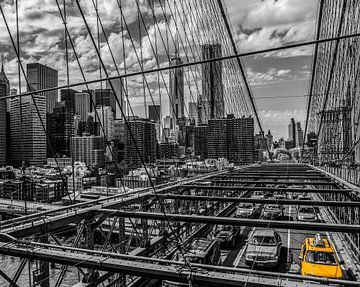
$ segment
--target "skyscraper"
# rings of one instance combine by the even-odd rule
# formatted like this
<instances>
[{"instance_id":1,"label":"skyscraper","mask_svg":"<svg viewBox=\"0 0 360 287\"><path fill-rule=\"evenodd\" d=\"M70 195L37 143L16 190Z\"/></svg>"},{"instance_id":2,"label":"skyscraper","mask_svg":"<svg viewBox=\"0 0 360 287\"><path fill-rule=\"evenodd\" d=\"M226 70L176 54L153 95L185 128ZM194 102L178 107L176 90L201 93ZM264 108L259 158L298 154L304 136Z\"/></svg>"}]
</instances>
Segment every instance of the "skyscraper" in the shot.
<instances>
[{"instance_id":1,"label":"skyscraper","mask_svg":"<svg viewBox=\"0 0 360 287\"><path fill-rule=\"evenodd\" d=\"M296 126L294 118L291 118L290 124L288 126L288 139L292 141L293 143L293 147L297 146L296 145Z\"/></svg>"},{"instance_id":2,"label":"skyscraper","mask_svg":"<svg viewBox=\"0 0 360 287\"><path fill-rule=\"evenodd\" d=\"M208 143L208 158L218 158L223 157L228 159L229 161L239 165L246 164L254 162L254 122L253 118L236 118L232 115L228 115L227 119L217 119L209 120L208 133L207 139Z\"/></svg>"},{"instance_id":3,"label":"skyscraper","mask_svg":"<svg viewBox=\"0 0 360 287\"><path fill-rule=\"evenodd\" d=\"M100 121L102 128L100 126L100 136L103 136L108 141L110 141L114 139L114 115L110 106L98 106L97 108L97 112L100 119ZM104 132L105 130L105 134L104 136Z\"/></svg>"},{"instance_id":4,"label":"skyscraper","mask_svg":"<svg viewBox=\"0 0 360 287\"><path fill-rule=\"evenodd\" d=\"M129 166L133 167L137 167L142 165L142 160L146 163L151 163L155 162L157 155L157 144L155 124L147 119L133 119L135 120L129 120L130 131L127 127L126 142L126 146L125 159ZM136 146L131 136L132 135L135 140Z\"/></svg>"},{"instance_id":5,"label":"skyscraper","mask_svg":"<svg viewBox=\"0 0 360 287\"><path fill-rule=\"evenodd\" d=\"M111 107L115 117L116 113L116 101L115 96L112 90L113 89L96 89L95 92L95 105L96 107L101 106L109 106Z\"/></svg>"},{"instance_id":6,"label":"skyscraper","mask_svg":"<svg viewBox=\"0 0 360 287\"><path fill-rule=\"evenodd\" d=\"M199 123L198 122L198 106L197 102L189 102L189 120L195 124Z\"/></svg>"},{"instance_id":7,"label":"skyscraper","mask_svg":"<svg viewBox=\"0 0 360 287\"><path fill-rule=\"evenodd\" d=\"M206 123L207 119L219 119L225 117L225 112L224 97L222 79L222 61L216 61L218 62L204 63L202 65L202 107L205 111L203 116L207 118L202 119L202 123ZM218 58L222 56L222 48L220 44L207 44L202 46L202 59L204 60Z\"/></svg>"},{"instance_id":8,"label":"skyscraper","mask_svg":"<svg viewBox=\"0 0 360 287\"><path fill-rule=\"evenodd\" d=\"M75 113L79 115L82 122L85 122L87 119L89 112L91 112L91 103L90 94L86 92L82 92L80 93L76 93L75 96Z\"/></svg>"},{"instance_id":9,"label":"skyscraper","mask_svg":"<svg viewBox=\"0 0 360 287\"><path fill-rule=\"evenodd\" d=\"M303 143L304 137L304 135L301 127L301 123L299 122L296 123L295 136L296 146L299 147L301 147Z\"/></svg>"},{"instance_id":10,"label":"skyscraper","mask_svg":"<svg viewBox=\"0 0 360 287\"><path fill-rule=\"evenodd\" d=\"M99 136L84 136L80 137L72 137L71 142L71 155L74 160L83 162L89 167L95 167L93 166L102 167L105 165L105 155L104 157L105 149L104 138Z\"/></svg>"},{"instance_id":11,"label":"skyscraper","mask_svg":"<svg viewBox=\"0 0 360 287\"><path fill-rule=\"evenodd\" d=\"M170 70L169 77L170 75L170 87L169 104L170 116L173 120L173 123L177 123L177 121L185 116L184 111L185 104L184 99L184 81L183 68L175 68ZM172 66L183 64L180 58L176 56L176 57L172 58L171 63Z\"/></svg>"},{"instance_id":12,"label":"skyscraper","mask_svg":"<svg viewBox=\"0 0 360 287\"><path fill-rule=\"evenodd\" d=\"M10 92L10 86L9 81L4 71L3 62L1 66L0 79L0 166L5 165L6 163L7 157L6 153L7 147L7 123L6 119L7 111L7 105L6 100L2 100L1 98L8 96Z\"/></svg>"},{"instance_id":13,"label":"skyscraper","mask_svg":"<svg viewBox=\"0 0 360 287\"><path fill-rule=\"evenodd\" d=\"M116 97L123 110L124 114L125 112L125 107L124 94L123 81L120 77L120 79L115 79L111 80L111 83L115 91L114 99L115 101L115 107L116 105L114 117L116 119L121 119L123 118L122 115L120 108L116 100ZM111 90L112 92L111 87L109 81L107 81L106 84L106 88Z\"/></svg>"},{"instance_id":14,"label":"skyscraper","mask_svg":"<svg viewBox=\"0 0 360 287\"><path fill-rule=\"evenodd\" d=\"M58 71L54 69L39 63L28 63L27 66L27 78L31 88L31 90L39 90L58 86ZM50 113L52 112L56 102L58 101L58 90L48 91L50 92L41 93L39 96L43 97L45 100L46 113ZM42 101L39 101L39 106L43 106Z\"/></svg>"},{"instance_id":15,"label":"skyscraper","mask_svg":"<svg viewBox=\"0 0 360 287\"><path fill-rule=\"evenodd\" d=\"M161 114L160 109L160 105L149 105L148 108L149 110L148 115L149 119L156 122L160 122L160 116Z\"/></svg>"}]
</instances>

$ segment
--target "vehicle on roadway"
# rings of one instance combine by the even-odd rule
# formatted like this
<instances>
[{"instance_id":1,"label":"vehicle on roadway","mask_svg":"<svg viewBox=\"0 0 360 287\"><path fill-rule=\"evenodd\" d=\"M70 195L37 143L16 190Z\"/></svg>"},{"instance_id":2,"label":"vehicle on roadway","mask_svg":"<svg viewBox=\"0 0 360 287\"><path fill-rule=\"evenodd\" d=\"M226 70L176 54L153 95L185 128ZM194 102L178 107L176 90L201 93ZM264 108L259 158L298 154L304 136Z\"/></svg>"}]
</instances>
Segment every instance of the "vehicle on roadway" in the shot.
<instances>
[{"instance_id":1,"label":"vehicle on roadway","mask_svg":"<svg viewBox=\"0 0 360 287\"><path fill-rule=\"evenodd\" d=\"M240 203L237 207L235 217L242 218L253 218L255 213L256 208L254 204L252 203Z\"/></svg>"},{"instance_id":2,"label":"vehicle on roadway","mask_svg":"<svg viewBox=\"0 0 360 287\"><path fill-rule=\"evenodd\" d=\"M262 191L254 191L251 196L251 198L257 199L261 199L265 198L265 193Z\"/></svg>"},{"instance_id":3,"label":"vehicle on roadway","mask_svg":"<svg viewBox=\"0 0 360 287\"><path fill-rule=\"evenodd\" d=\"M236 239L239 237L240 233L240 228L236 226L228 225L216 225L214 229L214 234L213 239L217 240L220 244L221 245L226 246L235 247Z\"/></svg>"},{"instance_id":4,"label":"vehicle on roadway","mask_svg":"<svg viewBox=\"0 0 360 287\"><path fill-rule=\"evenodd\" d=\"M277 219L284 216L284 206L279 204L266 204L263 209L262 212L261 217L265 219Z\"/></svg>"},{"instance_id":5,"label":"vehicle on roadway","mask_svg":"<svg viewBox=\"0 0 360 287\"><path fill-rule=\"evenodd\" d=\"M246 246L245 257L245 264L251 267L253 266L270 267L276 267L279 263L280 256L281 252L281 248L282 244L280 235L276 231L269 229L263 230L256 230L248 241Z\"/></svg>"},{"instance_id":6,"label":"vehicle on roadway","mask_svg":"<svg viewBox=\"0 0 360 287\"><path fill-rule=\"evenodd\" d=\"M317 222L319 219L317 215L317 213L314 207L310 206L299 206L297 212L297 219L298 221L311 222Z\"/></svg>"},{"instance_id":7,"label":"vehicle on roadway","mask_svg":"<svg viewBox=\"0 0 360 287\"><path fill-rule=\"evenodd\" d=\"M194 238L188 243L184 246L182 248L183 253L181 254L179 250L175 253L172 259L178 261L184 261L184 256L188 262L193 263L203 264L210 265L221 265L221 260L220 245L218 241L204 238ZM164 287L190 286L188 284L172 281L164 280L161 285Z\"/></svg>"},{"instance_id":8,"label":"vehicle on roadway","mask_svg":"<svg viewBox=\"0 0 360 287\"><path fill-rule=\"evenodd\" d=\"M330 242L327 238L321 238L321 236L318 232L314 237L306 238L303 245L299 256L301 268L301 274L304 276L310 276L332 278L339 279L343 279L343 272L341 266L340 266L343 262L339 260L333 247Z\"/></svg>"},{"instance_id":9,"label":"vehicle on roadway","mask_svg":"<svg viewBox=\"0 0 360 287\"><path fill-rule=\"evenodd\" d=\"M287 199L287 197L285 193L283 192L278 192L280 191L276 192L273 194L273 198L276 199Z\"/></svg>"},{"instance_id":10,"label":"vehicle on roadway","mask_svg":"<svg viewBox=\"0 0 360 287\"><path fill-rule=\"evenodd\" d=\"M312 198L309 193L303 193L297 197L299 198L297 199L302 200L312 200Z\"/></svg>"}]
</instances>

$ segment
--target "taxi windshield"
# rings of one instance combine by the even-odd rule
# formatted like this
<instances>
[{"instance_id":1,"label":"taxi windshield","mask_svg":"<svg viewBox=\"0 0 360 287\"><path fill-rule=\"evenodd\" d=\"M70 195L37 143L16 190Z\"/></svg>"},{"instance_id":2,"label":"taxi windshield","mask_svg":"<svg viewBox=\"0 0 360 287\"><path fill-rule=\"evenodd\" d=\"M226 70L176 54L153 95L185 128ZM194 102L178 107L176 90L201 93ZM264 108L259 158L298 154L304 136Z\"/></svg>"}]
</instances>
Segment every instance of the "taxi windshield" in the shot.
<instances>
[{"instance_id":1,"label":"taxi windshield","mask_svg":"<svg viewBox=\"0 0 360 287\"><path fill-rule=\"evenodd\" d=\"M314 209L311 207L301 207L299 210L300 213L314 213Z\"/></svg>"},{"instance_id":2,"label":"taxi windshield","mask_svg":"<svg viewBox=\"0 0 360 287\"><path fill-rule=\"evenodd\" d=\"M251 244L255 245L268 246L275 246L277 243L275 237L271 236L254 236L252 240L251 239Z\"/></svg>"},{"instance_id":3,"label":"taxi windshield","mask_svg":"<svg viewBox=\"0 0 360 287\"><path fill-rule=\"evenodd\" d=\"M337 262L334 253L330 252L316 251L308 251L305 258L306 262L316 264L333 265L337 265Z\"/></svg>"}]
</instances>

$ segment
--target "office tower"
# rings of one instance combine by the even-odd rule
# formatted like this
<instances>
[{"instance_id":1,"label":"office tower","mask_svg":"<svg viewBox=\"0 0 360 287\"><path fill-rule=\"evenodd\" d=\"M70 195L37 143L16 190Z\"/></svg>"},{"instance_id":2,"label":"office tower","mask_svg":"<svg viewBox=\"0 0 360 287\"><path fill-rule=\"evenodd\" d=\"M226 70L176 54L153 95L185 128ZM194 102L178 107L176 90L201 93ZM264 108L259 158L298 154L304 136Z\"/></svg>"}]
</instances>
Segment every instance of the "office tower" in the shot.
<instances>
[{"instance_id":1,"label":"office tower","mask_svg":"<svg viewBox=\"0 0 360 287\"><path fill-rule=\"evenodd\" d=\"M7 160L7 153L6 155L7 148L7 144L8 140L7 135L7 101L1 98L8 96L10 92L10 86L9 81L4 71L3 62L2 63L0 74L0 166L5 165Z\"/></svg>"},{"instance_id":2,"label":"office tower","mask_svg":"<svg viewBox=\"0 0 360 287\"><path fill-rule=\"evenodd\" d=\"M148 108L148 115L149 119L155 122L160 122L160 118L161 114L160 105L149 105Z\"/></svg>"},{"instance_id":3,"label":"office tower","mask_svg":"<svg viewBox=\"0 0 360 287\"><path fill-rule=\"evenodd\" d=\"M173 142L163 142L159 144L158 157L158 159L174 159L179 157L179 146L177 143Z\"/></svg>"},{"instance_id":4,"label":"office tower","mask_svg":"<svg viewBox=\"0 0 360 287\"><path fill-rule=\"evenodd\" d=\"M115 113L114 118L116 119L120 119L124 118L122 116L121 110L116 100L116 97L123 110L124 114L126 105L124 99L124 93L123 80L121 79L114 79L110 81L115 91L115 96L114 98L116 107L115 109ZM112 92L111 87L109 81L106 81L106 88L111 90ZM108 104L103 104L106 105Z\"/></svg>"},{"instance_id":5,"label":"office tower","mask_svg":"<svg viewBox=\"0 0 360 287\"><path fill-rule=\"evenodd\" d=\"M40 126L41 130L34 128L35 124L38 124L38 116L34 107L31 97L22 97L21 108L22 112L20 112L20 98L15 98L11 99L10 106L10 142L11 146L10 155L10 163L15 166L19 167L23 163L29 165L41 165L45 163L47 154L46 145L46 139L45 134Z\"/></svg>"},{"instance_id":6,"label":"office tower","mask_svg":"<svg viewBox=\"0 0 360 287\"><path fill-rule=\"evenodd\" d=\"M195 125L187 125L186 128L186 132L185 147L192 150L194 149L195 131Z\"/></svg>"},{"instance_id":7,"label":"office tower","mask_svg":"<svg viewBox=\"0 0 360 287\"><path fill-rule=\"evenodd\" d=\"M71 139L74 134L74 116L73 109L71 101L67 100L56 103L52 113L48 114L47 129L50 141L51 147L48 147L48 157L62 157L64 156L69 157L71 152Z\"/></svg>"},{"instance_id":8,"label":"office tower","mask_svg":"<svg viewBox=\"0 0 360 287\"><path fill-rule=\"evenodd\" d=\"M125 144L126 148L125 157L127 164L131 167L138 167L142 165L142 161L146 163L154 163L156 159L157 155L157 145L155 125L154 123L147 119L131 119L128 121L130 128L127 127L126 143ZM133 138L136 142L134 144ZM131 136L132 133L133 139Z\"/></svg>"},{"instance_id":9,"label":"office tower","mask_svg":"<svg viewBox=\"0 0 360 287\"><path fill-rule=\"evenodd\" d=\"M238 165L251 163L254 162L254 122L253 118L236 118L232 115L228 115L227 119L217 119L209 120L208 125L208 133L207 137L208 145L208 158L225 158Z\"/></svg>"},{"instance_id":10,"label":"office tower","mask_svg":"<svg viewBox=\"0 0 360 287\"><path fill-rule=\"evenodd\" d=\"M75 96L75 114L79 115L82 122L85 122L87 119L89 112L91 112L91 95L87 92L78 92L80 93L75 93L74 98Z\"/></svg>"},{"instance_id":11,"label":"office tower","mask_svg":"<svg viewBox=\"0 0 360 287\"><path fill-rule=\"evenodd\" d=\"M288 126L288 139L293 142L293 146L291 147L295 147L296 145L296 129L295 122L294 118L291 118L290 124Z\"/></svg>"},{"instance_id":12,"label":"office tower","mask_svg":"<svg viewBox=\"0 0 360 287\"><path fill-rule=\"evenodd\" d=\"M208 151L207 147L208 141L207 143L208 130L208 126L204 124L203 125L199 125L194 127L194 146L195 156L201 157L199 158L203 160L208 157Z\"/></svg>"},{"instance_id":13,"label":"office tower","mask_svg":"<svg viewBox=\"0 0 360 287\"><path fill-rule=\"evenodd\" d=\"M198 106L197 102L189 102L189 118L190 122L192 122L194 124L198 124Z\"/></svg>"},{"instance_id":14,"label":"office tower","mask_svg":"<svg viewBox=\"0 0 360 287\"><path fill-rule=\"evenodd\" d=\"M18 94L18 90L15 88L11 88L10 91L10 96L16 96ZM10 112L10 108L11 100L10 98L6 100L7 110L9 112Z\"/></svg>"},{"instance_id":15,"label":"office tower","mask_svg":"<svg viewBox=\"0 0 360 287\"><path fill-rule=\"evenodd\" d=\"M39 63L31 63L27 65L27 78L31 88L34 91L58 86L58 71L54 69ZM45 105L45 113L50 113L52 112L56 102L58 101L58 90L41 93L39 96L39 100L38 104L39 108L43 109L42 105ZM46 100L40 100L40 98L44 98Z\"/></svg>"},{"instance_id":16,"label":"office tower","mask_svg":"<svg viewBox=\"0 0 360 287\"><path fill-rule=\"evenodd\" d=\"M95 103L96 107L101 106L110 106L112 109L113 114L114 112L114 116L116 116L116 103L115 96L112 90L110 89L96 89L95 92Z\"/></svg>"},{"instance_id":17,"label":"office tower","mask_svg":"<svg viewBox=\"0 0 360 287\"><path fill-rule=\"evenodd\" d=\"M296 123L295 132L295 139L296 145L297 147L301 147L303 145L304 135L301 127L301 123L299 122Z\"/></svg>"},{"instance_id":18,"label":"office tower","mask_svg":"<svg viewBox=\"0 0 360 287\"><path fill-rule=\"evenodd\" d=\"M185 105L184 98L184 74L183 68L175 68L170 70L169 77L170 86L169 105L170 116L173 120L173 123L176 124L179 119L185 117L184 110ZM173 66L182 64L182 60L177 56L171 59L171 65Z\"/></svg>"},{"instance_id":19,"label":"office tower","mask_svg":"<svg viewBox=\"0 0 360 287\"><path fill-rule=\"evenodd\" d=\"M97 109L97 113L100 119L100 126L99 135L104 137L107 141L111 141L114 137L114 115L110 106L98 106ZM104 134L104 130L105 132L105 137Z\"/></svg>"},{"instance_id":20,"label":"office tower","mask_svg":"<svg viewBox=\"0 0 360 287\"><path fill-rule=\"evenodd\" d=\"M202 65L202 107L204 111L202 121L202 123L206 123L207 119L219 119L225 117L225 111L224 96L222 80L222 61L216 61L218 62L204 63ZM207 44L202 46L202 59L204 60L218 58L222 56L222 48L220 44Z\"/></svg>"},{"instance_id":21,"label":"office tower","mask_svg":"<svg viewBox=\"0 0 360 287\"><path fill-rule=\"evenodd\" d=\"M105 167L105 159L104 155L105 151L105 145L104 138L100 136L96 136L90 135L92 136L72 137L71 140L71 154L72 158L76 161L84 162L88 167Z\"/></svg>"},{"instance_id":22,"label":"office tower","mask_svg":"<svg viewBox=\"0 0 360 287\"><path fill-rule=\"evenodd\" d=\"M266 135L267 145L269 149L270 150L271 150L273 145L273 137L269 129L267 136Z\"/></svg>"}]
</instances>

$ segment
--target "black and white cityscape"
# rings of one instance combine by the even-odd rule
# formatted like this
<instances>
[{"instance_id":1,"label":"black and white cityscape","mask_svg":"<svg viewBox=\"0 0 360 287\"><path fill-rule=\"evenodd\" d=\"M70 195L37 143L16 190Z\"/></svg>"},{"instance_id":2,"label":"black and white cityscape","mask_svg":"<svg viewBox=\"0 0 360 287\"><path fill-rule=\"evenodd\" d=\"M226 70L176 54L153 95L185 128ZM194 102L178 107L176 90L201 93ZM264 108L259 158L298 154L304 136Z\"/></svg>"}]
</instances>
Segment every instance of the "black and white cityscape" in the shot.
<instances>
[{"instance_id":1,"label":"black and white cityscape","mask_svg":"<svg viewBox=\"0 0 360 287\"><path fill-rule=\"evenodd\" d=\"M124 286L360 286L360 141L359 36L359 2L342 0L28 0L0 0L0 286L59 287Z\"/></svg>"}]
</instances>

